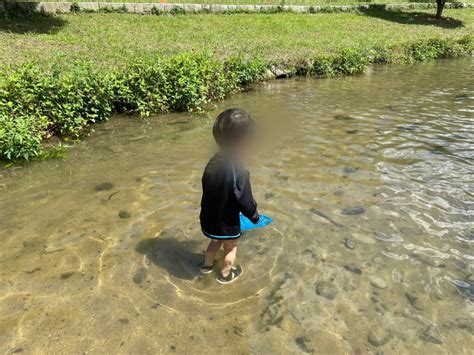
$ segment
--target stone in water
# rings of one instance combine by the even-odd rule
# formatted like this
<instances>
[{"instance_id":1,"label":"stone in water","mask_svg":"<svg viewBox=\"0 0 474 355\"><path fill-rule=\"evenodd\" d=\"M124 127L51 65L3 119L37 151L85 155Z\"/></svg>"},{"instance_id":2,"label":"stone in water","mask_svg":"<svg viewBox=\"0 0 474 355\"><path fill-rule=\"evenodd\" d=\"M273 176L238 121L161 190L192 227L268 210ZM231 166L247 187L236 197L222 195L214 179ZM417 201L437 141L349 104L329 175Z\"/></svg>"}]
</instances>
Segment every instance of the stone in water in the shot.
<instances>
[{"instance_id":1,"label":"stone in water","mask_svg":"<svg viewBox=\"0 0 474 355\"><path fill-rule=\"evenodd\" d=\"M330 283L326 282L321 282L317 284L316 289L316 293L321 296L327 299L332 300L334 299L337 293L335 289Z\"/></svg>"},{"instance_id":2,"label":"stone in water","mask_svg":"<svg viewBox=\"0 0 474 355\"><path fill-rule=\"evenodd\" d=\"M344 215L356 215L361 214L365 212L365 208L362 206L353 206L355 207L345 208L342 210L342 214Z\"/></svg>"},{"instance_id":3,"label":"stone in water","mask_svg":"<svg viewBox=\"0 0 474 355\"><path fill-rule=\"evenodd\" d=\"M124 218L129 218L131 217L131 213L125 210L121 210L118 215L121 218L126 219Z\"/></svg>"},{"instance_id":4,"label":"stone in water","mask_svg":"<svg viewBox=\"0 0 474 355\"><path fill-rule=\"evenodd\" d=\"M386 283L382 278L375 276L374 276L370 278L370 284L374 287L381 289L383 289L387 288L387 284Z\"/></svg>"},{"instance_id":5,"label":"stone in water","mask_svg":"<svg viewBox=\"0 0 474 355\"><path fill-rule=\"evenodd\" d=\"M98 192L103 191L110 190L114 187L113 183L109 182L104 182L100 184L99 184L94 187L94 190Z\"/></svg>"},{"instance_id":6,"label":"stone in water","mask_svg":"<svg viewBox=\"0 0 474 355\"><path fill-rule=\"evenodd\" d=\"M391 333L388 331L382 328L376 328L375 330L371 331L368 337L368 340L370 344L377 347L381 346L385 344L389 341L391 337Z\"/></svg>"},{"instance_id":7,"label":"stone in water","mask_svg":"<svg viewBox=\"0 0 474 355\"><path fill-rule=\"evenodd\" d=\"M356 241L350 238L346 238L344 242L344 244L348 249L353 250L356 248Z\"/></svg>"}]
</instances>

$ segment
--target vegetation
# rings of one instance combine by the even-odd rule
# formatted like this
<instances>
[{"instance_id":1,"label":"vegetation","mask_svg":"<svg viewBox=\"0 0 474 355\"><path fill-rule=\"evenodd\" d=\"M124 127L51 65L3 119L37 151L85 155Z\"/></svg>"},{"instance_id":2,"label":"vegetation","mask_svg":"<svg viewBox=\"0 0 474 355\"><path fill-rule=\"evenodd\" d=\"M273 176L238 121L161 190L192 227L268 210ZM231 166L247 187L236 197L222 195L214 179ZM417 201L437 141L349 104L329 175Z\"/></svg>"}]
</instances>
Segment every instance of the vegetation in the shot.
<instances>
[{"instance_id":1,"label":"vegetation","mask_svg":"<svg viewBox=\"0 0 474 355\"><path fill-rule=\"evenodd\" d=\"M474 10L462 10L450 13L456 17L442 22L434 22L424 13L300 15L295 14L251 15L142 16L127 14L75 14L58 16L32 15L18 17L6 16L1 21L0 43L5 67L0 72L0 158L6 160L23 160L52 155L44 151L43 142L53 135L75 140L87 133L91 123L108 119L112 113L136 113L144 116L154 113L173 111L198 111L206 109L209 104L268 76L270 68L275 65L293 74L326 76L353 75L361 72L371 63L411 62L467 55L473 51L472 31Z\"/></svg>"},{"instance_id":2,"label":"vegetation","mask_svg":"<svg viewBox=\"0 0 474 355\"><path fill-rule=\"evenodd\" d=\"M161 2L176 3L187 3L194 4L192 3L205 4L219 4L242 5L246 4L269 5L305 5L309 6L324 5L345 5L371 3L435 3L437 0L170 0L166 1L162 0L96 0L96 2L108 2L129 3L133 2L140 3L157 3ZM78 0L62 0L66 2L78 2ZM474 0L464 0L461 2L472 3ZM57 0L44 0L52 2ZM20 1L30 1L28 0L17 0Z\"/></svg>"}]
</instances>

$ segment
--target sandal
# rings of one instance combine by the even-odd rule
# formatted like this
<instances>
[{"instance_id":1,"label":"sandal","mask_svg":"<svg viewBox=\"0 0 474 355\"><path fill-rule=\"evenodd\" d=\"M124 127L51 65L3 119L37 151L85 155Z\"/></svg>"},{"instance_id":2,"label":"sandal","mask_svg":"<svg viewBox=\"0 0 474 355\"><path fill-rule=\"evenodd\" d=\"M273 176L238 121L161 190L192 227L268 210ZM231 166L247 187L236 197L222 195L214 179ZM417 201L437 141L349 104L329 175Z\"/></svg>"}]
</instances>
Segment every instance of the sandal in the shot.
<instances>
[{"instance_id":1,"label":"sandal","mask_svg":"<svg viewBox=\"0 0 474 355\"><path fill-rule=\"evenodd\" d=\"M229 275L225 277L224 277L220 272L216 278L216 281L221 284L227 284L231 283L237 279L243 272L243 271L242 267L238 265L231 268Z\"/></svg>"},{"instance_id":2,"label":"sandal","mask_svg":"<svg viewBox=\"0 0 474 355\"><path fill-rule=\"evenodd\" d=\"M204 264L204 262L199 265L199 271L203 274L208 274L212 272L214 267L214 265L210 265L208 266Z\"/></svg>"}]
</instances>

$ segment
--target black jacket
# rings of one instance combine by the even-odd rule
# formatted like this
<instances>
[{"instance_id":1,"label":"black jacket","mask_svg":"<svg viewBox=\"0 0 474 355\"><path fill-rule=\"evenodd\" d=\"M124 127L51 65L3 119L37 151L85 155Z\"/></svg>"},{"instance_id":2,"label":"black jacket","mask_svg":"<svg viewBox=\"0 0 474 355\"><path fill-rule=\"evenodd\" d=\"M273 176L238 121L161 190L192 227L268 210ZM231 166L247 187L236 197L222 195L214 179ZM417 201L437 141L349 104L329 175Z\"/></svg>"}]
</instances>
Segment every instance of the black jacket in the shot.
<instances>
[{"instance_id":1,"label":"black jacket","mask_svg":"<svg viewBox=\"0 0 474 355\"><path fill-rule=\"evenodd\" d=\"M202 179L202 183L203 193L201 203L200 221L202 230L207 237L219 239L227 239L238 238L240 235L240 212L254 223L258 223L259 215L257 211L257 204L253 197L251 188L249 172L245 169L235 160L218 152L209 162L205 169Z\"/></svg>"}]
</instances>

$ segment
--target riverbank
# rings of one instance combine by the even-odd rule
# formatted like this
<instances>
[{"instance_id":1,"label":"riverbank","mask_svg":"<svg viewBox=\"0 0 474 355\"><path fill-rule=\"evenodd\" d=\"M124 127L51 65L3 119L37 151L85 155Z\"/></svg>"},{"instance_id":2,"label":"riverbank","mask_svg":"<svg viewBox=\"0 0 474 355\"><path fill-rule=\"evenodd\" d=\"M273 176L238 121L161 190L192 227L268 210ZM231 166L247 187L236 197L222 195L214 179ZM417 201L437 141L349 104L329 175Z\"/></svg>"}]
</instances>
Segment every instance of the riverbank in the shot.
<instances>
[{"instance_id":1,"label":"riverbank","mask_svg":"<svg viewBox=\"0 0 474 355\"><path fill-rule=\"evenodd\" d=\"M0 19L0 47L5 68L0 75L0 156L7 160L30 159L46 155L43 142L54 135L67 139L78 139L89 132L90 124L108 119L112 113L147 114L174 111L204 111L212 101L219 100L258 81L298 74L323 76L352 75L359 73L372 63L406 63L470 55L473 49L474 9L445 11L448 18L438 21L425 12L377 10L364 13L303 15L294 13L241 15L141 16L130 14L82 14L58 15L30 14L16 17L13 13Z\"/></svg>"}]
</instances>

